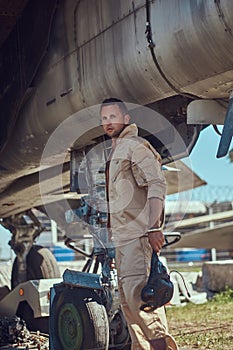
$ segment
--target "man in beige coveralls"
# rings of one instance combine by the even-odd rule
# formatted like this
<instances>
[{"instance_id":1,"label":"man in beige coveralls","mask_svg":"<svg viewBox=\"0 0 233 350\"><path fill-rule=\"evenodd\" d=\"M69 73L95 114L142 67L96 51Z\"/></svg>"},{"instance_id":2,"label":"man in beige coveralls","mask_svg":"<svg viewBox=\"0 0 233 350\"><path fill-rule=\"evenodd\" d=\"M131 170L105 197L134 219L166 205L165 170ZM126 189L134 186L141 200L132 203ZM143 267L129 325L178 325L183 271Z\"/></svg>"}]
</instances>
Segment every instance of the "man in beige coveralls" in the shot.
<instances>
[{"instance_id":1,"label":"man in beige coveralls","mask_svg":"<svg viewBox=\"0 0 233 350\"><path fill-rule=\"evenodd\" d=\"M152 250L159 253L164 243L164 238L161 227L166 189L166 182L161 169L161 158L154 148L146 140L139 137L137 126L129 123L130 119L126 106L121 100L111 98L103 101L100 110L102 125L105 132L112 140L112 148L106 170L107 196L108 200L111 234L116 247L116 264L118 272L119 286L119 291L122 309L127 322L132 342L132 349L178 350L178 348L173 338L169 335L164 307L157 309L149 313L139 309L143 303L141 299L141 290L145 285L149 275ZM147 233L152 228L157 229L153 232Z\"/></svg>"}]
</instances>

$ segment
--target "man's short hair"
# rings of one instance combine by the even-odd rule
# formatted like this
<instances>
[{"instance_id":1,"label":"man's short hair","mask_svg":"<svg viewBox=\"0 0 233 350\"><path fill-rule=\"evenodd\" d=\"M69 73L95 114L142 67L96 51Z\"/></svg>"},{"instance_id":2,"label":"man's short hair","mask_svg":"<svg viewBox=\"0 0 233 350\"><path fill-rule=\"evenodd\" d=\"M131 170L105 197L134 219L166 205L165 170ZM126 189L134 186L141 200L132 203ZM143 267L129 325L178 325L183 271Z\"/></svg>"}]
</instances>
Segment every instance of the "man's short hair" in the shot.
<instances>
[{"instance_id":1,"label":"man's short hair","mask_svg":"<svg viewBox=\"0 0 233 350\"><path fill-rule=\"evenodd\" d=\"M113 97L105 99L104 99L101 104L100 109L100 113L101 111L104 106L111 105L118 105L120 110L124 116L125 115L128 114L128 110L125 103L121 100L117 98Z\"/></svg>"}]
</instances>

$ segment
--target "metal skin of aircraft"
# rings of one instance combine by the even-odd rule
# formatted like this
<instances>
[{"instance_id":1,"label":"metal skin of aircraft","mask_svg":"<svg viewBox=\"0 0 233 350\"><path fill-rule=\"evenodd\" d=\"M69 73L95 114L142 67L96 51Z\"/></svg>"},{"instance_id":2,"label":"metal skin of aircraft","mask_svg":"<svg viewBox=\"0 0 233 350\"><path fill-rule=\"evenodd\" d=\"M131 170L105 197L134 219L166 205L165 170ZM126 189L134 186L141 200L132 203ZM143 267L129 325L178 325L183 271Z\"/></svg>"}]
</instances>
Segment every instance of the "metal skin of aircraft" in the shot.
<instances>
[{"instance_id":1,"label":"metal skin of aircraft","mask_svg":"<svg viewBox=\"0 0 233 350\"><path fill-rule=\"evenodd\" d=\"M0 102L1 107L0 202L0 216L13 223L15 216L33 207L43 205L40 194L38 183L42 155L49 139L56 129L71 116L77 114L75 130L77 140L88 130L84 143L88 144L102 133L101 129L96 128L98 116L91 117L87 110L100 103L106 97L115 96L131 103L150 108L156 117L150 117L150 129L156 130L158 112L170 125L162 130L166 136L166 147L161 147L161 143L154 141L155 145L161 153L164 163L180 158L190 153L204 124L218 124L223 123L233 85L232 24L233 3L229 0L216 1L184 0L146 1L142 0L128 1L103 0L97 1L56 1L47 2L33 1L12 2L11 9L1 2L3 17L7 21L7 14L19 12L18 19L13 23L10 33L6 29L2 31L1 48L0 84L1 88ZM55 166L59 164L59 155L67 153L67 148L73 144L74 134L70 134L70 144L61 141L50 160L43 167L43 173L48 167L54 166L53 175L48 173L48 177L56 177ZM47 201L56 202L64 197L51 184L51 192ZM67 193L69 185L69 169L68 159L64 156L65 169L63 183ZM184 145L177 149L176 131L181 137ZM9 20L3 28L9 27Z\"/></svg>"},{"instance_id":2,"label":"metal skin of aircraft","mask_svg":"<svg viewBox=\"0 0 233 350\"><path fill-rule=\"evenodd\" d=\"M83 147L94 143L103 133L99 123L99 105L104 98L115 96L127 102L142 132L160 152L165 164L188 155L194 146L202 129L209 124L225 124L219 147L218 156L224 155L229 145L231 125L231 92L233 88L233 59L232 50L233 4L231 0L214 1L186 0L162 1L88 0L51 1L47 2L24 0L0 3L2 27L0 41L1 45L0 86L1 125L0 140L0 215L3 224L13 232L32 240L40 231L39 224L30 213L32 222L24 232L22 226L27 226L23 215L35 207L47 213L53 204L56 209L52 210L53 218L64 228L64 202L71 206L77 206L78 195L70 192L70 175L69 152L74 149L82 154Z\"/></svg>"},{"instance_id":3,"label":"metal skin of aircraft","mask_svg":"<svg viewBox=\"0 0 233 350\"><path fill-rule=\"evenodd\" d=\"M200 216L188 219L184 219L180 221L171 223L167 225L167 231L176 229L177 230L182 229L187 231L183 234L181 234L182 239L176 243L176 248L201 248L210 249L215 248L225 250L230 250L233 246L233 234L232 236L233 226L232 221L233 215L233 211L229 210L224 212Z\"/></svg>"},{"instance_id":4,"label":"metal skin of aircraft","mask_svg":"<svg viewBox=\"0 0 233 350\"><path fill-rule=\"evenodd\" d=\"M31 209L37 208L55 220L61 228L66 230L65 212L70 208L77 208L80 204L79 182L77 183L75 164L81 163L85 150L105 141L99 119L99 108L102 100L109 97L117 97L126 102L133 120L138 124L141 135L147 138L161 154L164 165L174 162L190 154L202 129L208 125L224 124L217 157L222 157L227 153L232 135L233 45L233 0L52 0L48 1L30 0L14 0L10 2L0 1L0 118L1 122L0 137L0 213L1 223L12 232L11 246L18 255L13 267L12 287L28 279L44 278L43 268L39 266L39 273L32 270L42 258L37 256L40 248L32 249L34 239L43 229ZM76 290L67 290L65 282L62 288L55 291L52 297L51 327L55 327L51 333L57 334L57 320L61 320L59 330L63 329L63 318L70 303L83 302L83 293L88 292L91 298L97 298L94 312L104 312L94 291L78 288L79 298ZM42 261L48 262L52 272L48 277L58 277L53 258L43 251ZM65 349L64 344L57 344L56 336L51 349ZM66 298L62 308L57 308L64 294ZM108 337L106 329L103 341L107 349ZM182 188L182 177L178 177L178 188ZM70 311L74 317L80 305ZM191 174L189 187L195 186ZM112 326L118 322L112 315ZM114 315L119 316L118 303ZM27 308L21 313L28 314ZM84 341L92 341L86 336ZM128 339L128 332L123 336Z\"/></svg>"}]
</instances>

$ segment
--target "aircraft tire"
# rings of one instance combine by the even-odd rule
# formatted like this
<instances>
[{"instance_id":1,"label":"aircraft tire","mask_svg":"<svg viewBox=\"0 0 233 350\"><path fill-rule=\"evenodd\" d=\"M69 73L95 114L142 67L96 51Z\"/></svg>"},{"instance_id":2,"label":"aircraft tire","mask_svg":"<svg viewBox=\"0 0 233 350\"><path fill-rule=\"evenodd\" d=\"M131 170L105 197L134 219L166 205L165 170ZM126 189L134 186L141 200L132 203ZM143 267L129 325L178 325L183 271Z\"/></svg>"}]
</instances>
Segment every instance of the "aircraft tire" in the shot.
<instances>
[{"instance_id":1,"label":"aircraft tire","mask_svg":"<svg viewBox=\"0 0 233 350\"><path fill-rule=\"evenodd\" d=\"M74 350L103 349L107 350L109 342L109 325L106 310L99 297L93 290L85 288L73 287L75 288L66 288L56 294L52 303L50 319L50 346L52 350Z\"/></svg>"},{"instance_id":2,"label":"aircraft tire","mask_svg":"<svg viewBox=\"0 0 233 350\"><path fill-rule=\"evenodd\" d=\"M113 338L114 345L110 345L110 349L117 350L130 350L131 348L131 340L126 321L121 310L117 312L112 321L111 324L116 331L116 333Z\"/></svg>"},{"instance_id":3,"label":"aircraft tire","mask_svg":"<svg viewBox=\"0 0 233 350\"><path fill-rule=\"evenodd\" d=\"M27 259L27 280L56 278L61 276L57 262L52 252L48 249L38 245L33 245L28 254ZM26 301L20 303L17 312L17 316L23 319L26 323L27 328L31 331L38 331L45 333L49 333L49 317L34 318L33 311L29 305ZM14 288L19 284L18 279L18 266L17 257L16 257L13 264L11 278L11 285L12 289Z\"/></svg>"},{"instance_id":4,"label":"aircraft tire","mask_svg":"<svg viewBox=\"0 0 233 350\"><path fill-rule=\"evenodd\" d=\"M61 277L58 264L52 252L47 248L37 245L33 245L28 254L27 259L27 280L38 279L42 279L57 278ZM11 289L15 288L19 284L18 279L18 262L16 257L13 264L11 278Z\"/></svg>"}]
</instances>

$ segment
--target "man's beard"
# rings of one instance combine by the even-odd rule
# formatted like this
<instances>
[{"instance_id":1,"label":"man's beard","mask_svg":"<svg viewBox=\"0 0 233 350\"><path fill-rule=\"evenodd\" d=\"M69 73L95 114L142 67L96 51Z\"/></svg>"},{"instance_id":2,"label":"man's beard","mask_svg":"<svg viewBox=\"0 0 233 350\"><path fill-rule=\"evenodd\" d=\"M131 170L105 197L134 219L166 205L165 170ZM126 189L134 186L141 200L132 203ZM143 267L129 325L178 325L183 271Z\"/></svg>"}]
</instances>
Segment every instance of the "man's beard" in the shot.
<instances>
[{"instance_id":1,"label":"man's beard","mask_svg":"<svg viewBox=\"0 0 233 350\"><path fill-rule=\"evenodd\" d=\"M110 137L115 138L119 137L119 136L124 129L129 125L127 124L123 124L121 129L119 130L114 131L113 135Z\"/></svg>"}]
</instances>

